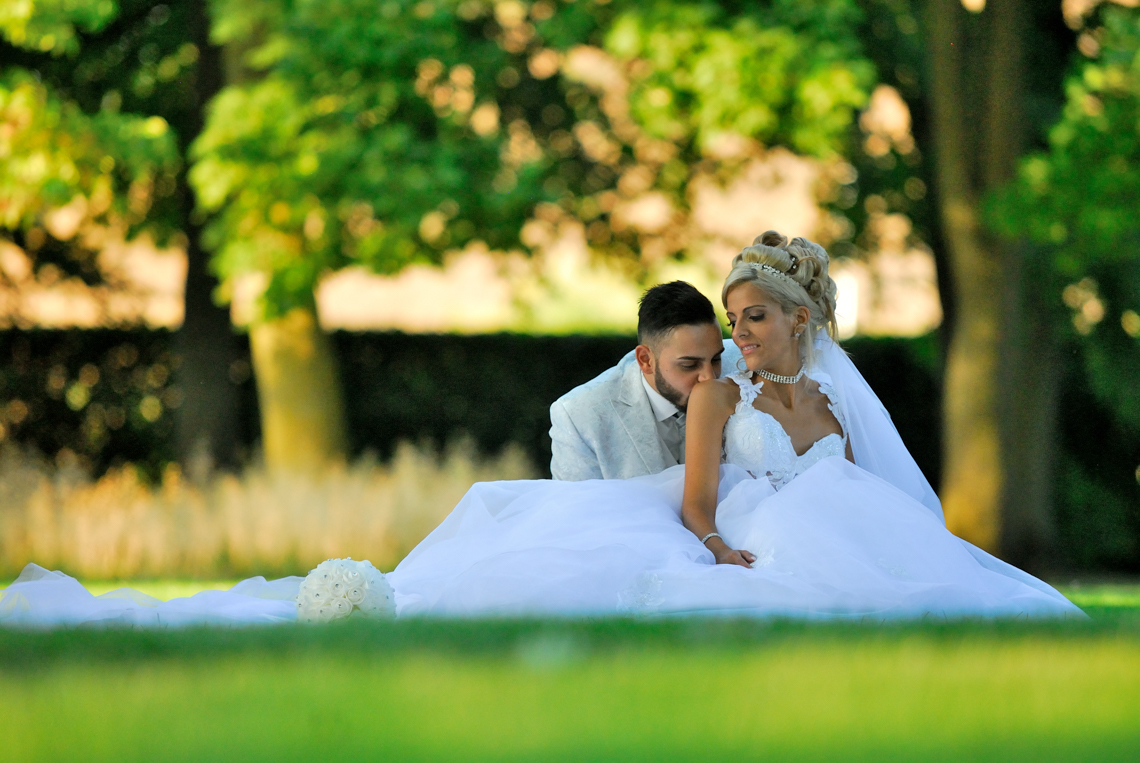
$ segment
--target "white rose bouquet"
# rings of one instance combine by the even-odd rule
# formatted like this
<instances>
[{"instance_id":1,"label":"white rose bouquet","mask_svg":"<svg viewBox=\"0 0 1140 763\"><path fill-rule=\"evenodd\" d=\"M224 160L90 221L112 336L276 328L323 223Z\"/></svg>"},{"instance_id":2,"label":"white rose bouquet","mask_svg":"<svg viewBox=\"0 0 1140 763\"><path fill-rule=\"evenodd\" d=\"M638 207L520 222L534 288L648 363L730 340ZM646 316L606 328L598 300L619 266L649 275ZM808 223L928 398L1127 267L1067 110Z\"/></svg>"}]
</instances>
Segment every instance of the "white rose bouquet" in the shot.
<instances>
[{"instance_id":1,"label":"white rose bouquet","mask_svg":"<svg viewBox=\"0 0 1140 763\"><path fill-rule=\"evenodd\" d=\"M365 617L374 618L394 617L395 613L394 591L384 575L367 561L355 561L347 558L326 560L310 572L301 585L297 600L298 620L307 623L327 622L347 617L358 611Z\"/></svg>"}]
</instances>

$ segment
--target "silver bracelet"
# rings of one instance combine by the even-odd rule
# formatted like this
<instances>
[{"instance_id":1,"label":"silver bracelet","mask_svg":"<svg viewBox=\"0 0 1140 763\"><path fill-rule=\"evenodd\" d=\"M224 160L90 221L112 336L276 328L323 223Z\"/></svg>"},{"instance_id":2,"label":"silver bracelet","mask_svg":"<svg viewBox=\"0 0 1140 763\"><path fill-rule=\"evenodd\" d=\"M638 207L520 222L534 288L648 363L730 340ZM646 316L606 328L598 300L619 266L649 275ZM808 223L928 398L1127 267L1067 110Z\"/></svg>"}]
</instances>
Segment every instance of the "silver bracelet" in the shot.
<instances>
[{"instance_id":1,"label":"silver bracelet","mask_svg":"<svg viewBox=\"0 0 1140 763\"><path fill-rule=\"evenodd\" d=\"M703 544L709 539L713 537L717 537L719 538L723 536L716 532L712 532L701 538L701 543Z\"/></svg>"}]
</instances>

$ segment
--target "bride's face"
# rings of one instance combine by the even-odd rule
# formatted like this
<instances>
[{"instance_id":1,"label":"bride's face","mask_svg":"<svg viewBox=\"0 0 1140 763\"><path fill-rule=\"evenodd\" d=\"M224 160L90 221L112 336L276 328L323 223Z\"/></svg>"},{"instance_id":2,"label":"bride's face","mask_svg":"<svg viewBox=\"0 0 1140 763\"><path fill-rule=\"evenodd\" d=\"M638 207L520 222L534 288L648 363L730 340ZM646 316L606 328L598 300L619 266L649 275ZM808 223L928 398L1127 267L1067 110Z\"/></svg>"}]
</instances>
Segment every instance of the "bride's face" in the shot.
<instances>
[{"instance_id":1,"label":"bride's face","mask_svg":"<svg viewBox=\"0 0 1140 763\"><path fill-rule=\"evenodd\" d=\"M791 315L785 314L777 301L763 290L751 283L746 282L735 287L727 294L726 309L733 340L740 350L749 370L754 371L763 369L776 373L794 375L800 367L799 340L795 335L807 323L806 308L799 308Z\"/></svg>"}]
</instances>

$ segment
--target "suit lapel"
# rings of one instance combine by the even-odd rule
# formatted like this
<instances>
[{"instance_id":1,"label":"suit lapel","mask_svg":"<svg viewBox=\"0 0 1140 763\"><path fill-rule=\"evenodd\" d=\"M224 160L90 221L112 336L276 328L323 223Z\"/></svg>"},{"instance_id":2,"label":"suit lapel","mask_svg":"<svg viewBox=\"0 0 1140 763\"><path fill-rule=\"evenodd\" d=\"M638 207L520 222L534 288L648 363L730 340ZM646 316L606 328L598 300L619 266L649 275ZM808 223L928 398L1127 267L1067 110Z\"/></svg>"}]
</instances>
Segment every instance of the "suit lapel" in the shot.
<instances>
[{"instance_id":1,"label":"suit lapel","mask_svg":"<svg viewBox=\"0 0 1140 763\"><path fill-rule=\"evenodd\" d=\"M642 374L637 364L633 362L626 370L623 376L620 393L610 402L630 441L634 452L638 455L648 474L656 474L667 468L662 445L657 434L654 414L641 383Z\"/></svg>"}]
</instances>

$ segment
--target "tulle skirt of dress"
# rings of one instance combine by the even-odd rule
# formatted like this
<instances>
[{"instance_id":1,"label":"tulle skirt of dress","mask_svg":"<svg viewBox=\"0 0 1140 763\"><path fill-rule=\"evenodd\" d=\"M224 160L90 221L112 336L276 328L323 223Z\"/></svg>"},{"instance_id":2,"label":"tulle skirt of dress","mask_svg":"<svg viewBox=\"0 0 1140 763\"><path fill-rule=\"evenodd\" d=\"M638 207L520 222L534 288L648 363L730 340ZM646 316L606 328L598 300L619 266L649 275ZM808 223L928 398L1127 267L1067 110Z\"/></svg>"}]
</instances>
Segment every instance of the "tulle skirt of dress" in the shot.
<instances>
[{"instance_id":1,"label":"tulle skirt of dress","mask_svg":"<svg viewBox=\"0 0 1140 763\"><path fill-rule=\"evenodd\" d=\"M294 576L268 582L263 576L247 579L224 591L204 591L192 596L163 601L130 588L124 588L98 596L91 594L76 579L29 563L13 584L0 593L0 626L43 628L66 626L103 627L175 627L199 625L241 626L293 622L297 616L296 599L302 578Z\"/></svg>"},{"instance_id":2,"label":"tulle skirt of dress","mask_svg":"<svg viewBox=\"0 0 1140 763\"><path fill-rule=\"evenodd\" d=\"M521 481L476 484L448 517L388 577L395 590L398 615L517 615L692 614L882 619L926 616L1083 616L1079 609L1048 585L952 535L929 509L898 489L841 458L827 458L778 491L731 465L722 468L716 520L719 532L731 547L751 550L758 558L753 568L714 564L713 556L679 520L684 466L637 479L577 482Z\"/></svg>"},{"instance_id":3,"label":"tulle skirt of dress","mask_svg":"<svg viewBox=\"0 0 1140 763\"><path fill-rule=\"evenodd\" d=\"M722 467L716 522L721 535L732 547L751 550L758 558L754 568L714 564L713 556L679 520L685 467L674 467L657 475L627 480L494 482L475 484L449 516L388 577L395 590L398 616L694 614L881 619L925 616L1084 616L1050 586L951 535L928 508L888 483L840 458L825 458L777 492L733 465ZM253 577L226 591L210 591L166 603L127 588L97 597L65 574L30 565L0 597L0 626L49 627L71 625L162 626L267 624L295 621L299 576L272 581Z\"/></svg>"}]
</instances>

